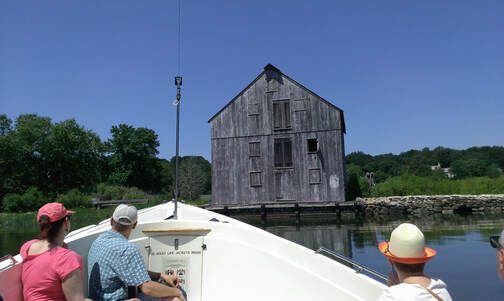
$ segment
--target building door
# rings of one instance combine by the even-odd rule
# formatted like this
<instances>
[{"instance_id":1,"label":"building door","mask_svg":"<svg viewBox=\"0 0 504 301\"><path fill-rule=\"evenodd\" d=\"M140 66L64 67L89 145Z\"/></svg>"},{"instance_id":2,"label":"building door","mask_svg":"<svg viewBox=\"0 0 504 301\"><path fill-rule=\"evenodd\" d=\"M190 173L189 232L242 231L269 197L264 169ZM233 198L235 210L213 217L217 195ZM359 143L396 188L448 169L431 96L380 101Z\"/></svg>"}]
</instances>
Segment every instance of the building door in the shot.
<instances>
[{"instance_id":1,"label":"building door","mask_svg":"<svg viewBox=\"0 0 504 301\"><path fill-rule=\"evenodd\" d=\"M294 172L292 150L292 138L274 138L274 171L273 169L274 176L275 199L281 201L294 201L295 199Z\"/></svg>"},{"instance_id":2,"label":"building door","mask_svg":"<svg viewBox=\"0 0 504 301\"><path fill-rule=\"evenodd\" d=\"M296 201L296 188L294 184L294 169L278 169L274 171L274 176L275 196L276 201Z\"/></svg>"}]
</instances>

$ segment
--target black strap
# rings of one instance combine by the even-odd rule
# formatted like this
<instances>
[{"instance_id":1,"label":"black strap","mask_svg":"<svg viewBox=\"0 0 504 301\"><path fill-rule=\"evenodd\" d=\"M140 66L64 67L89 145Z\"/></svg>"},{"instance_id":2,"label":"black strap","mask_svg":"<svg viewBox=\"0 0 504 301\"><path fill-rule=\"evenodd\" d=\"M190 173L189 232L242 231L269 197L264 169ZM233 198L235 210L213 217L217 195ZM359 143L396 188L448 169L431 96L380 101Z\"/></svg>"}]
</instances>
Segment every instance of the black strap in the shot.
<instances>
[{"instance_id":1,"label":"black strap","mask_svg":"<svg viewBox=\"0 0 504 301\"><path fill-rule=\"evenodd\" d=\"M437 300L440 301L444 301L439 295L435 293L430 289L427 287L424 288Z\"/></svg>"}]
</instances>

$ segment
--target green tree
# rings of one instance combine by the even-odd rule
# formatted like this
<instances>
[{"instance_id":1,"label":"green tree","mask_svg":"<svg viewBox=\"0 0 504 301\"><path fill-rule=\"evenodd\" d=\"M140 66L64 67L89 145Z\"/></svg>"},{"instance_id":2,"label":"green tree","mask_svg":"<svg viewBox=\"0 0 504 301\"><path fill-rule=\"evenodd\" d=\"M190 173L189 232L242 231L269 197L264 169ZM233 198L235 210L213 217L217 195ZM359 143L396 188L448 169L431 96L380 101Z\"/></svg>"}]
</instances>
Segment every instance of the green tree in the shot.
<instances>
[{"instance_id":1,"label":"green tree","mask_svg":"<svg viewBox=\"0 0 504 301\"><path fill-rule=\"evenodd\" d=\"M8 134L12 131L12 120L5 114L0 114L0 136L4 136Z\"/></svg>"},{"instance_id":2,"label":"green tree","mask_svg":"<svg viewBox=\"0 0 504 301\"><path fill-rule=\"evenodd\" d=\"M458 179L470 177L477 177L485 175L486 170L488 165L484 160L471 158L466 160L463 159L459 159L454 162L451 167L451 172L454 173L456 178Z\"/></svg>"},{"instance_id":3,"label":"green tree","mask_svg":"<svg viewBox=\"0 0 504 301\"><path fill-rule=\"evenodd\" d=\"M424 148L422 151L412 150L402 153L398 157L399 161L403 166L404 172L412 175L427 176L432 174L430 166L434 165L437 163L434 159L431 152L428 148Z\"/></svg>"},{"instance_id":4,"label":"green tree","mask_svg":"<svg viewBox=\"0 0 504 301\"><path fill-rule=\"evenodd\" d=\"M396 176L402 174L404 171L404 166L400 164L396 156L390 154L386 154L382 155L376 156L373 162L368 164L363 168L365 172L374 172L375 182L377 183L385 180L390 177Z\"/></svg>"},{"instance_id":5,"label":"green tree","mask_svg":"<svg viewBox=\"0 0 504 301\"><path fill-rule=\"evenodd\" d=\"M485 172L485 175L491 178L497 178L501 176L502 176L503 172L499 165L495 163L491 163L487 168Z\"/></svg>"},{"instance_id":6,"label":"green tree","mask_svg":"<svg viewBox=\"0 0 504 301\"><path fill-rule=\"evenodd\" d=\"M166 192L170 193L170 196L172 192L173 193L175 177L174 163L173 165L170 161L164 159L160 159L159 162L161 166L161 189Z\"/></svg>"},{"instance_id":7,"label":"green tree","mask_svg":"<svg viewBox=\"0 0 504 301\"><path fill-rule=\"evenodd\" d=\"M111 171L109 178L110 181L116 184L134 186L144 190L153 191L159 191L161 187L160 175L161 173L161 166L157 158L159 143L157 134L153 130L145 128L135 128L129 125L121 124L117 126L113 126L111 130L112 136L107 142L108 150L110 154L109 160Z\"/></svg>"},{"instance_id":8,"label":"green tree","mask_svg":"<svg viewBox=\"0 0 504 301\"><path fill-rule=\"evenodd\" d=\"M10 193L5 196L2 200L2 206L5 211L10 212L18 212L35 211L45 203L49 200L35 187L30 187L22 194Z\"/></svg>"},{"instance_id":9,"label":"green tree","mask_svg":"<svg viewBox=\"0 0 504 301\"><path fill-rule=\"evenodd\" d=\"M23 192L29 187L36 187L43 192L49 192L50 180L48 177L48 168L51 163L47 159L48 155L51 150L48 145L48 141L51 134L53 125L50 118L40 116L33 114L26 114L17 117L14 131L9 135L11 140L10 142L16 151L13 157L9 160L13 170L15 170L15 174L13 174L14 183L11 184L18 187L10 187L16 190L10 192Z\"/></svg>"},{"instance_id":10,"label":"green tree","mask_svg":"<svg viewBox=\"0 0 504 301\"><path fill-rule=\"evenodd\" d=\"M11 134L4 135L0 135L0 200L4 197L6 193L22 192L20 172L17 167L18 167L18 150L15 146Z\"/></svg>"},{"instance_id":11,"label":"green tree","mask_svg":"<svg viewBox=\"0 0 504 301\"><path fill-rule=\"evenodd\" d=\"M365 152L358 151L357 152L353 152L347 155L345 159L347 165L348 164L354 164L363 167L367 165L372 162L374 160L373 156L363 153Z\"/></svg>"},{"instance_id":12,"label":"green tree","mask_svg":"<svg viewBox=\"0 0 504 301\"><path fill-rule=\"evenodd\" d=\"M359 180L359 176L355 173L352 173L348 175L346 194L346 200L348 201L352 201L356 199L358 197L362 197L362 192L360 186Z\"/></svg>"},{"instance_id":13,"label":"green tree","mask_svg":"<svg viewBox=\"0 0 504 301\"><path fill-rule=\"evenodd\" d=\"M440 147L436 147L432 152L432 155L434 159L434 163L439 163L443 169L451 166L452 162L453 162L458 159L459 155L460 157L460 152L452 149L446 148L439 146Z\"/></svg>"},{"instance_id":14,"label":"green tree","mask_svg":"<svg viewBox=\"0 0 504 301\"><path fill-rule=\"evenodd\" d=\"M81 126L73 119L54 124L51 134L48 138L47 149L45 159L48 163L47 170L47 176L50 181L50 191L60 193L76 188L83 190L89 189L101 180L100 161L103 154L103 148L99 138L95 133L85 129Z\"/></svg>"},{"instance_id":15,"label":"green tree","mask_svg":"<svg viewBox=\"0 0 504 301\"><path fill-rule=\"evenodd\" d=\"M209 172L210 171L209 164L210 163L200 156L184 156L179 162L180 166L179 173L179 184L180 196L187 199L192 200L198 198L202 194L206 192L208 185L210 181Z\"/></svg>"}]
</instances>

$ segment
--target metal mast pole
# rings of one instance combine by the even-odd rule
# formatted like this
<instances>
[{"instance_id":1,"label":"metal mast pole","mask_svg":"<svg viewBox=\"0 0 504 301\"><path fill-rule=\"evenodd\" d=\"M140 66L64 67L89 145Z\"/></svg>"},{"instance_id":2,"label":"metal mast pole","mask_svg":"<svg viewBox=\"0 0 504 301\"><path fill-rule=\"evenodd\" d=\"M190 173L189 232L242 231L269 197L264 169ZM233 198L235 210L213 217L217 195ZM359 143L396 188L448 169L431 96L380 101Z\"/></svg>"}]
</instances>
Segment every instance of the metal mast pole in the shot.
<instances>
[{"instance_id":1,"label":"metal mast pole","mask_svg":"<svg viewBox=\"0 0 504 301\"><path fill-rule=\"evenodd\" d=\"M181 90L182 80L182 76L175 76L175 84L177 88L177 92L176 97L177 103L176 126L176 146L175 169L175 186L174 207L174 219L178 219L178 210L179 184L179 130L180 108Z\"/></svg>"},{"instance_id":2,"label":"metal mast pole","mask_svg":"<svg viewBox=\"0 0 504 301\"><path fill-rule=\"evenodd\" d=\"M179 186L179 128L180 110L181 90L182 80L182 76L180 76L181 53L180 48L181 50L181 5L180 0L178 2L178 72L175 78L175 84L177 88L176 100L177 104L176 123L176 140L175 175L174 203L174 214L173 212L174 219L178 219L178 208Z\"/></svg>"}]
</instances>

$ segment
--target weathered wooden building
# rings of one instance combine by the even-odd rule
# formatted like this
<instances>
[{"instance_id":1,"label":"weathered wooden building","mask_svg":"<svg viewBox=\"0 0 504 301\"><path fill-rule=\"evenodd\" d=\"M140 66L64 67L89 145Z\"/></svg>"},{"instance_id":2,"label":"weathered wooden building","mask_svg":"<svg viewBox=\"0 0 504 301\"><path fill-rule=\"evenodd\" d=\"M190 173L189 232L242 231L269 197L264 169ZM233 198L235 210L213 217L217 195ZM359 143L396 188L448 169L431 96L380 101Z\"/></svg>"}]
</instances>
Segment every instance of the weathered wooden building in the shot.
<instances>
[{"instance_id":1,"label":"weathered wooden building","mask_svg":"<svg viewBox=\"0 0 504 301\"><path fill-rule=\"evenodd\" d=\"M344 171L344 139L345 127L343 111L284 74L269 63L260 75L209 120L211 127L212 159L212 206L231 205L266 204L285 202L305 203L318 202L342 202L345 198Z\"/></svg>"}]
</instances>

